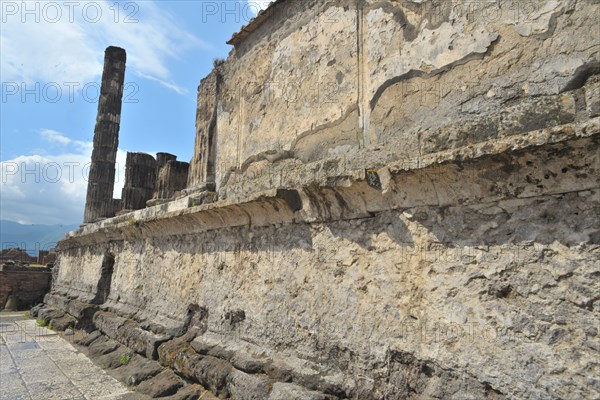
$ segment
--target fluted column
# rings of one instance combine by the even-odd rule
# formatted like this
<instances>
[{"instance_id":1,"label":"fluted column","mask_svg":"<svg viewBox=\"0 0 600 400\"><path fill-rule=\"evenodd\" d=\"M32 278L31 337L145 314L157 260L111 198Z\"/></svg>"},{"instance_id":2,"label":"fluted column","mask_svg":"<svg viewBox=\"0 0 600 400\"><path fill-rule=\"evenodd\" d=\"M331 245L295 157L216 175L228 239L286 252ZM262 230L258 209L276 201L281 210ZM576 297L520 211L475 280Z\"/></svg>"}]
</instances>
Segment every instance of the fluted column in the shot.
<instances>
[{"instance_id":1,"label":"fluted column","mask_svg":"<svg viewBox=\"0 0 600 400\"><path fill-rule=\"evenodd\" d=\"M126 60L126 53L124 49L110 46L105 51L104 66L93 143L93 149L89 174L84 219L84 223L90 223L100 219L114 216L115 210L113 199L113 191L115 179L115 167L118 143Z\"/></svg>"}]
</instances>

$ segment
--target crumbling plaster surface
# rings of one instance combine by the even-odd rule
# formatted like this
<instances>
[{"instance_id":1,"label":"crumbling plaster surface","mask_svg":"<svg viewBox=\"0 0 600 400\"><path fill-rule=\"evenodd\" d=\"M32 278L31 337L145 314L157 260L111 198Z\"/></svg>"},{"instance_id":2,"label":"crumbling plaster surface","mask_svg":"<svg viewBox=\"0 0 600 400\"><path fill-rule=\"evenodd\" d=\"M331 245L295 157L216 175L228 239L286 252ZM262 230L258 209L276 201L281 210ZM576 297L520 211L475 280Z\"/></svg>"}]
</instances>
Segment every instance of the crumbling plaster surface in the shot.
<instances>
[{"instance_id":1,"label":"crumbling plaster surface","mask_svg":"<svg viewBox=\"0 0 600 400\"><path fill-rule=\"evenodd\" d=\"M498 109L534 97L556 94L575 87L590 74L599 70L597 30L591 28L592 20L599 13L593 1L474 2L400 1L347 1L338 2L318 1L292 2L287 10L284 3L276 7L271 18L233 50L228 59L215 70L222 80L217 89L210 78L204 83L215 96L204 96L207 90L201 83L197 124L199 136L206 135L204 127L213 121L216 140L216 181L218 189L246 178L245 173L252 163L290 158L306 162L366 147L384 145L399 138L407 142L399 156L414 150L416 140L429 140L433 130L451 123L463 123L485 116L494 124ZM512 133L489 129L483 133L473 132L472 142ZM200 136L196 142L196 154L202 151Z\"/></svg>"}]
</instances>

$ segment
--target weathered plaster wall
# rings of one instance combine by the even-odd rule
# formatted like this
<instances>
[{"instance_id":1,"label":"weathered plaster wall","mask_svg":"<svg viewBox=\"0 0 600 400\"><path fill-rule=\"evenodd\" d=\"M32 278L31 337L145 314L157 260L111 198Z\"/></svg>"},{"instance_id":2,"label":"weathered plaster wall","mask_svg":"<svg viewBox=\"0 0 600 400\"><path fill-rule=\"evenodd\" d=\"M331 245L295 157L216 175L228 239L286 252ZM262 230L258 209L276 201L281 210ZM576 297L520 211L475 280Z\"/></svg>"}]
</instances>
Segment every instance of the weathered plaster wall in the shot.
<instances>
[{"instance_id":1,"label":"weathered plaster wall","mask_svg":"<svg viewBox=\"0 0 600 400\"><path fill-rule=\"evenodd\" d=\"M600 68L598 33L592 26L599 10L593 1L473 2L431 1L346 1L342 2L314 1L289 1L276 5L269 19L233 50L229 58L200 84L197 120L196 156L192 164L192 172L210 137L217 142L214 156L216 164L215 178L218 188L247 178L247 171L288 158L296 159L303 163L350 151L401 142L396 158L400 160L417 152L426 153L571 121L579 99L566 98L554 107L544 108L553 115L537 115L535 110L547 95L554 95L578 87ZM511 107L518 107L523 101L528 103L528 121L507 120ZM451 124L457 127L450 137L439 136L438 128ZM189 183L199 183L202 178L197 177Z\"/></svg>"}]
</instances>

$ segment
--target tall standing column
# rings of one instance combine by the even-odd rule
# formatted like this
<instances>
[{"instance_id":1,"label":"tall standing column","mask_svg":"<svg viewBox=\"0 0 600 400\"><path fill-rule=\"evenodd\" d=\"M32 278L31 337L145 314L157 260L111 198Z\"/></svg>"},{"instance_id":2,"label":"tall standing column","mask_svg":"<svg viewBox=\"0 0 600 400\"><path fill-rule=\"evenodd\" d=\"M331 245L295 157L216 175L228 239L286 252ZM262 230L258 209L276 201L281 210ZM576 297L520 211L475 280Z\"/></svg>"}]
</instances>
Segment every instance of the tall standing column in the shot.
<instances>
[{"instance_id":1,"label":"tall standing column","mask_svg":"<svg viewBox=\"0 0 600 400\"><path fill-rule=\"evenodd\" d=\"M86 202L84 216L84 223L91 223L100 219L114 216L115 210L113 199L113 192L115 180L115 167L118 143L126 60L126 53L124 49L110 46L105 51L104 65L93 143L93 149L89 174Z\"/></svg>"}]
</instances>

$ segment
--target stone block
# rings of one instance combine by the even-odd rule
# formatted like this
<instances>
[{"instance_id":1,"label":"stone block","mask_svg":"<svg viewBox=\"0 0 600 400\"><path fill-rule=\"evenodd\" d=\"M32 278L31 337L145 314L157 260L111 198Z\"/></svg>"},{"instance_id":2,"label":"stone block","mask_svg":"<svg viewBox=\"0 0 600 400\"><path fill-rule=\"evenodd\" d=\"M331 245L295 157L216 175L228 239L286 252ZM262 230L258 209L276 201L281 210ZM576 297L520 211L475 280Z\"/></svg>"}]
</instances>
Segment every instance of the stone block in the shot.
<instances>
[{"instance_id":1,"label":"stone block","mask_svg":"<svg viewBox=\"0 0 600 400\"><path fill-rule=\"evenodd\" d=\"M53 327L52 328L52 329L60 331L64 331L69 328L74 328L77 324L77 320L72 316L67 314L59 318L52 318L49 323L49 326Z\"/></svg>"},{"instance_id":2,"label":"stone block","mask_svg":"<svg viewBox=\"0 0 600 400\"><path fill-rule=\"evenodd\" d=\"M122 382L126 383L129 386L136 386L145 381L159 374L164 369L155 361L149 360L142 356L133 353L128 363L119 366L111 373Z\"/></svg>"},{"instance_id":3,"label":"stone block","mask_svg":"<svg viewBox=\"0 0 600 400\"><path fill-rule=\"evenodd\" d=\"M142 382L137 386L136 391L147 395L153 398L164 397L174 395L183 385L183 383L177 375L170 370L165 370L154 377Z\"/></svg>"},{"instance_id":4,"label":"stone block","mask_svg":"<svg viewBox=\"0 0 600 400\"><path fill-rule=\"evenodd\" d=\"M314 391L310 391L298 385L290 383L284 383L278 382L273 384L272 390L267 400L289 400L293 399L312 400L328 400L327 396L322 393Z\"/></svg>"},{"instance_id":5,"label":"stone block","mask_svg":"<svg viewBox=\"0 0 600 400\"><path fill-rule=\"evenodd\" d=\"M226 361L216 358L210 356L206 356L199 361L195 366L194 371L194 377L200 384L219 396L222 395L229 396L228 383L229 376L233 370L231 364Z\"/></svg>"},{"instance_id":6,"label":"stone block","mask_svg":"<svg viewBox=\"0 0 600 400\"><path fill-rule=\"evenodd\" d=\"M93 317L93 322L96 327L103 333L109 337L115 339L119 338L119 328L124 325L127 321L127 319L120 317L113 313L105 311L100 311L95 313Z\"/></svg>"},{"instance_id":7,"label":"stone block","mask_svg":"<svg viewBox=\"0 0 600 400\"><path fill-rule=\"evenodd\" d=\"M238 351L231 357L230 361L234 366L236 368L247 373L253 374L260 373L264 373L266 367L269 363L269 360L264 358L260 359L252 356L247 353L242 351Z\"/></svg>"},{"instance_id":8,"label":"stone block","mask_svg":"<svg viewBox=\"0 0 600 400\"><path fill-rule=\"evenodd\" d=\"M163 400L217 400L218 398L212 394L207 390L200 385L195 384L187 385L180 389L173 395L163 398Z\"/></svg>"},{"instance_id":9,"label":"stone block","mask_svg":"<svg viewBox=\"0 0 600 400\"><path fill-rule=\"evenodd\" d=\"M89 348L89 352L92 357L98 357L112 352L116 350L121 345L116 341L111 339L104 336L102 336L90 343Z\"/></svg>"},{"instance_id":10,"label":"stone block","mask_svg":"<svg viewBox=\"0 0 600 400\"><path fill-rule=\"evenodd\" d=\"M89 346L95 341L101 337L102 336L100 331L96 330L89 333L81 332L83 331L78 331L78 336L74 341L75 344L88 347Z\"/></svg>"},{"instance_id":11,"label":"stone block","mask_svg":"<svg viewBox=\"0 0 600 400\"><path fill-rule=\"evenodd\" d=\"M109 369L115 369L120 367L129 361L132 356L132 351L126 347L119 345L112 351L104 354L97 357L97 362L102 368Z\"/></svg>"},{"instance_id":12,"label":"stone block","mask_svg":"<svg viewBox=\"0 0 600 400\"><path fill-rule=\"evenodd\" d=\"M44 320L46 324L46 325L52 320L61 318L65 316L65 314L63 311L56 309L52 307L47 307L40 309L38 312L38 320Z\"/></svg>"},{"instance_id":13,"label":"stone block","mask_svg":"<svg viewBox=\"0 0 600 400\"><path fill-rule=\"evenodd\" d=\"M264 375L254 375L245 373L234 369L229 376L229 390L231 397L240 400L259 400L268 399L271 385L271 381Z\"/></svg>"}]
</instances>

